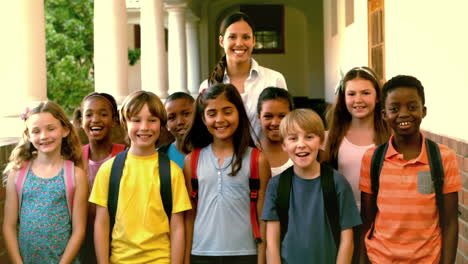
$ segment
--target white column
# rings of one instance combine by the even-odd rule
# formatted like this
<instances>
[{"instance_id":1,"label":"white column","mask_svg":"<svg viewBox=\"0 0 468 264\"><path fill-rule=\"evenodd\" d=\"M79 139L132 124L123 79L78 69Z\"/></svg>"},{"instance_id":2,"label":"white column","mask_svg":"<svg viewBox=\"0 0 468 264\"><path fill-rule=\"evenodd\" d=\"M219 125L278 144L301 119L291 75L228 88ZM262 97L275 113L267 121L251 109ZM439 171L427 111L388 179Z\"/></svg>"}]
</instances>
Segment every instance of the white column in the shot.
<instances>
[{"instance_id":1,"label":"white column","mask_svg":"<svg viewBox=\"0 0 468 264\"><path fill-rule=\"evenodd\" d=\"M187 86L187 57L186 44L185 21L186 4L179 4L165 5L168 15L168 29L169 33L168 40L168 54L169 84L169 88L170 94L179 91L188 93Z\"/></svg>"},{"instance_id":2,"label":"white column","mask_svg":"<svg viewBox=\"0 0 468 264\"><path fill-rule=\"evenodd\" d=\"M0 70L2 95L0 108L1 116L16 116L20 113L24 112L26 107L36 106L39 101L47 100L46 51L45 27L44 4L43 0L15 0L2 3L0 17L3 38L0 42L0 46L2 51L2 60ZM6 127L10 126L2 122L2 127Z\"/></svg>"},{"instance_id":3,"label":"white column","mask_svg":"<svg viewBox=\"0 0 468 264\"><path fill-rule=\"evenodd\" d=\"M128 71L127 73L128 57L126 5L125 0L98 0L94 2L94 50L95 90L99 92L105 92L113 95L119 105L123 100L128 94Z\"/></svg>"},{"instance_id":4,"label":"white column","mask_svg":"<svg viewBox=\"0 0 468 264\"><path fill-rule=\"evenodd\" d=\"M167 60L165 42L164 19L163 0L141 0L141 12L140 16L141 34L141 76L142 88L143 90L152 91L163 99L168 97L167 80Z\"/></svg>"},{"instance_id":5,"label":"white column","mask_svg":"<svg viewBox=\"0 0 468 264\"><path fill-rule=\"evenodd\" d=\"M187 49L187 71L188 85L188 89L191 95L195 97L198 95L198 91L200 83L200 72L199 49L199 45L198 32L199 20L196 16L192 16L187 19L186 25Z\"/></svg>"}]
</instances>

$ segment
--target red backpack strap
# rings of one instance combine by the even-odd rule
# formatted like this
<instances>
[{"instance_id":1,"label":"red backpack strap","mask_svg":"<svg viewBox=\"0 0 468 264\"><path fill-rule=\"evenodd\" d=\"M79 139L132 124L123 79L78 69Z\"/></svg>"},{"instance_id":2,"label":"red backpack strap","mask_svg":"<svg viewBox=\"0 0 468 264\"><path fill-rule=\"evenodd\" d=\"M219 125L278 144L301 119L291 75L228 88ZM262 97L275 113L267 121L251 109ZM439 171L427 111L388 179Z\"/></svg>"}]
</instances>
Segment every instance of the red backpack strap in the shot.
<instances>
[{"instance_id":1,"label":"red backpack strap","mask_svg":"<svg viewBox=\"0 0 468 264\"><path fill-rule=\"evenodd\" d=\"M87 144L82 147L83 154L83 158L86 164L87 163L88 163L89 158L89 154L90 146L91 145Z\"/></svg>"},{"instance_id":2,"label":"red backpack strap","mask_svg":"<svg viewBox=\"0 0 468 264\"><path fill-rule=\"evenodd\" d=\"M119 153L125 150L126 148L126 146L122 144L113 144L112 147L111 153L111 157L114 157Z\"/></svg>"},{"instance_id":3,"label":"red backpack strap","mask_svg":"<svg viewBox=\"0 0 468 264\"><path fill-rule=\"evenodd\" d=\"M64 163L64 170L65 170L63 175L64 179L66 194L67 203L70 215L70 217L72 216L73 208L73 202L75 186L74 164L73 162L69 160L65 160Z\"/></svg>"},{"instance_id":4,"label":"red backpack strap","mask_svg":"<svg viewBox=\"0 0 468 264\"><path fill-rule=\"evenodd\" d=\"M191 177L192 192L190 195L195 204L197 204L198 198L198 181L197 172L199 156L201 151L201 148L197 148L192 152L191 157L191 171L192 179Z\"/></svg>"},{"instance_id":5,"label":"red backpack strap","mask_svg":"<svg viewBox=\"0 0 468 264\"><path fill-rule=\"evenodd\" d=\"M250 193L250 214L252 229L254 234L255 242L260 244L262 241L261 235L259 229L258 219L257 214L257 208L258 192L260 188L259 172L259 168L258 163L260 152L257 148L253 148L251 152L250 175L249 181Z\"/></svg>"},{"instance_id":6,"label":"red backpack strap","mask_svg":"<svg viewBox=\"0 0 468 264\"><path fill-rule=\"evenodd\" d=\"M29 170L31 163L28 161L27 161L23 163L23 165L18 172L17 175L15 182L16 191L18 196L18 209L22 208L21 207L22 199L22 195L25 179L26 181L26 176Z\"/></svg>"}]
</instances>

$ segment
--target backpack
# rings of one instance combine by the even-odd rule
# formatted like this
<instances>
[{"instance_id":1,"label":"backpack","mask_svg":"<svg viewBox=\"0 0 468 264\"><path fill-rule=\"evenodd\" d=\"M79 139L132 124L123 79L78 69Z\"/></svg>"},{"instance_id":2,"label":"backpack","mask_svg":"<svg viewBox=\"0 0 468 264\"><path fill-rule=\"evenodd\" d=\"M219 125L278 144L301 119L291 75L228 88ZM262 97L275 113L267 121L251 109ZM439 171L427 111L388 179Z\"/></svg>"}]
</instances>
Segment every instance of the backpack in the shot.
<instances>
[{"instance_id":1,"label":"backpack","mask_svg":"<svg viewBox=\"0 0 468 264\"><path fill-rule=\"evenodd\" d=\"M251 154L250 175L249 179L250 197L250 214L251 224L254 236L255 243L261 243L262 239L260 234L258 221L257 216L257 208L258 192L260 188L259 172L258 165L258 160L260 152L257 148L253 148ZM198 180L197 173L198 161L201 149L202 148L197 148L192 152L191 161L191 167L192 177L191 181L192 187L191 199L195 202L195 208L198 201Z\"/></svg>"},{"instance_id":2,"label":"backpack","mask_svg":"<svg viewBox=\"0 0 468 264\"><path fill-rule=\"evenodd\" d=\"M335 244L338 249L341 237L341 229L339 221L339 211L338 202L333 173L333 169L324 163L320 163L320 179L325 209L328 221L330 225ZM294 173L293 166L290 167L278 176L279 180L277 191L277 202L278 214L280 222L280 239L283 240L287 231L288 226L290 195L292 187L292 181Z\"/></svg>"},{"instance_id":3,"label":"backpack","mask_svg":"<svg viewBox=\"0 0 468 264\"><path fill-rule=\"evenodd\" d=\"M115 219L117 208L118 203L120 182L128 150L118 153L115 158L112 165L109 183L108 200L108 208L110 220L110 242L112 239L112 231L115 223ZM172 201L171 178L170 161L168 157L164 153L158 152L159 171L160 189L160 193L163 204L164 210L168 218L169 222L171 217L172 211Z\"/></svg>"},{"instance_id":4,"label":"backpack","mask_svg":"<svg viewBox=\"0 0 468 264\"><path fill-rule=\"evenodd\" d=\"M434 185L436 199L436 203L439 213L439 223L440 227L443 227L443 206L443 195L442 191L444 178L444 172L440 154L440 150L437 144L431 140L425 138L426 149L428 157L432 181ZM370 171L372 196L372 218L374 223L378 208L377 205L377 198L379 190L379 179L389 142L384 144L377 147L374 152L372 158ZM369 234L369 239L373 236L374 224Z\"/></svg>"},{"instance_id":5,"label":"backpack","mask_svg":"<svg viewBox=\"0 0 468 264\"><path fill-rule=\"evenodd\" d=\"M172 143L172 142L164 144L158 148L158 152L167 154Z\"/></svg>"},{"instance_id":6,"label":"backpack","mask_svg":"<svg viewBox=\"0 0 468 264\"><path fill-rule=\"evenodd\" d=\"M65 191L68 208L70 214L70 218L72 217L73 205L73 201L75 185L74 164L71 160L65 160L63 166L65 170L63 174L64 181L65 187ZM27 174L31 166L31 162L27 161L23 165L19 171L18 170L17 176L15 182L16 191L18 195L18 202L19 208L21 208L22 198L23 189Z\"/></svg>"},{"instance_id":7,"label":"backpack","mask_svg":"<svg viewBox=\"0 0 468 264\"><path fill-rule=\"evenodd\" d=\"M124 150L125 150L126 146L122 144L113 144L112 147L111 153L111 157L113 157ZM86 161L88 161L89 157L90 146L91 145L87 144L82 147L83 153L83 159Z\"/></svg>"}]
</instances>

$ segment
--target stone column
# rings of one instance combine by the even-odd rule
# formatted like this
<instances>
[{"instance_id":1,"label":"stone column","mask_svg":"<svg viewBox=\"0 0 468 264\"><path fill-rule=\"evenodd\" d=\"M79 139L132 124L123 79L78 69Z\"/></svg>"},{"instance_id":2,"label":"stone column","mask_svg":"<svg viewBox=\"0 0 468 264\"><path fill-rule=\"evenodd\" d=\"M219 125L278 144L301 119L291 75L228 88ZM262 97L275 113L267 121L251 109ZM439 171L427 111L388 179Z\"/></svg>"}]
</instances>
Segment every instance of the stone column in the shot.
<instances>
[{"instance_id":1,"label":"stone column","mask_svg":"<svg viewBox=\"0 0 468 264\"><path fill-rule=\"evenodd\" d=\"M169 51L168 49L169 88L169 92L172 93L179 91L188 93L187 86L187 57L186 42L185 21L186 3L178 4L165 5L168 15L168 28L169 34L168 41Z\"/></svg>"},{"instance_id":2,"label":"stone column","mask_svg":"<svg viewBox=\"0 0 468 264\"><path fill-rule=\"evenodd\" d=\"M0 104L1 116L17 116L21 113L25 113L25 108L35 106L41 101L47 100L46 52L45 27L44 4L43 0L17 0L13 1L6 1L2 6L1 18L2 32L3 37L0 45L3 54L0 71L2 86L2 96ZM2 123L3 128L9 127L9 125Z\"/></svg>"},{"instance_id":3,"label":"stone column","mask_svg":"<svg viewBox=\"0 0 468 264\"><path fill-rule=\"evenodd\" d=\"M167 61L165 41L164 21L163 0L141 0L141 12L140 16L141 34L141 74L142 88L143 90L152 91L163 99L168 97L167 78Z\"/></svg>"},{"instance_id":4,"label":"stone column","mask_svg":"<svg viewBox=\"0 0 468 264\"><path fill-rule=\"evenodd\" d=\"M94 50L95 90L99 92L105 92L113 95L119 105L123 100L128 94L128 74L127 70L128 60L127 25L126 5L125 0L98 0L94 2Z\"/></svg>"},{"instance_id":5,"label":"stone column","mask_svg":"<svg viewBox=\"0 0 468 264\"><path fill-rule=\"evenodd\" d=\"M200 83L200 71L199 48L199 42L198 33L199 19L193 15L188 17L186 24L187 50L187 71L188 85L188 89L191 95L195 97L198 95L198 91Z\"/></svg>"}]
</instances>

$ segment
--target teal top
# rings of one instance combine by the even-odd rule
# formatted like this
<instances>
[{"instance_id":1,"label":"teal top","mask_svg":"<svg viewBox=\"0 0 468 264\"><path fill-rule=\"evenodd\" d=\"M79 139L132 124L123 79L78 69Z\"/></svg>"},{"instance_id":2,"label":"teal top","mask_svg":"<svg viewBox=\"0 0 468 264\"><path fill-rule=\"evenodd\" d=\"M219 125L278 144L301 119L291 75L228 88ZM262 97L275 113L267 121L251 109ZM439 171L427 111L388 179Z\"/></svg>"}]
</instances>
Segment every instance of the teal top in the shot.
<instances>
[{"instance_id":1,"label":"teal top","mask_svg":"<svg viewBox=\"0 0 468 264\"><path fill-rule=\"evenodd\" d=\"M18 240L20 253L25 264L33 263L50 264L55 264L59 262L64 252L70 238L72 229L71 219L67 205L64 178L63 176L64 170L63 167L58 174L51 178L41 178L37 176L29 169L23 186L22 201L19 217L19 223ZM76 257L72 264L80 263Z\"/></svg>"}]
</instances>

